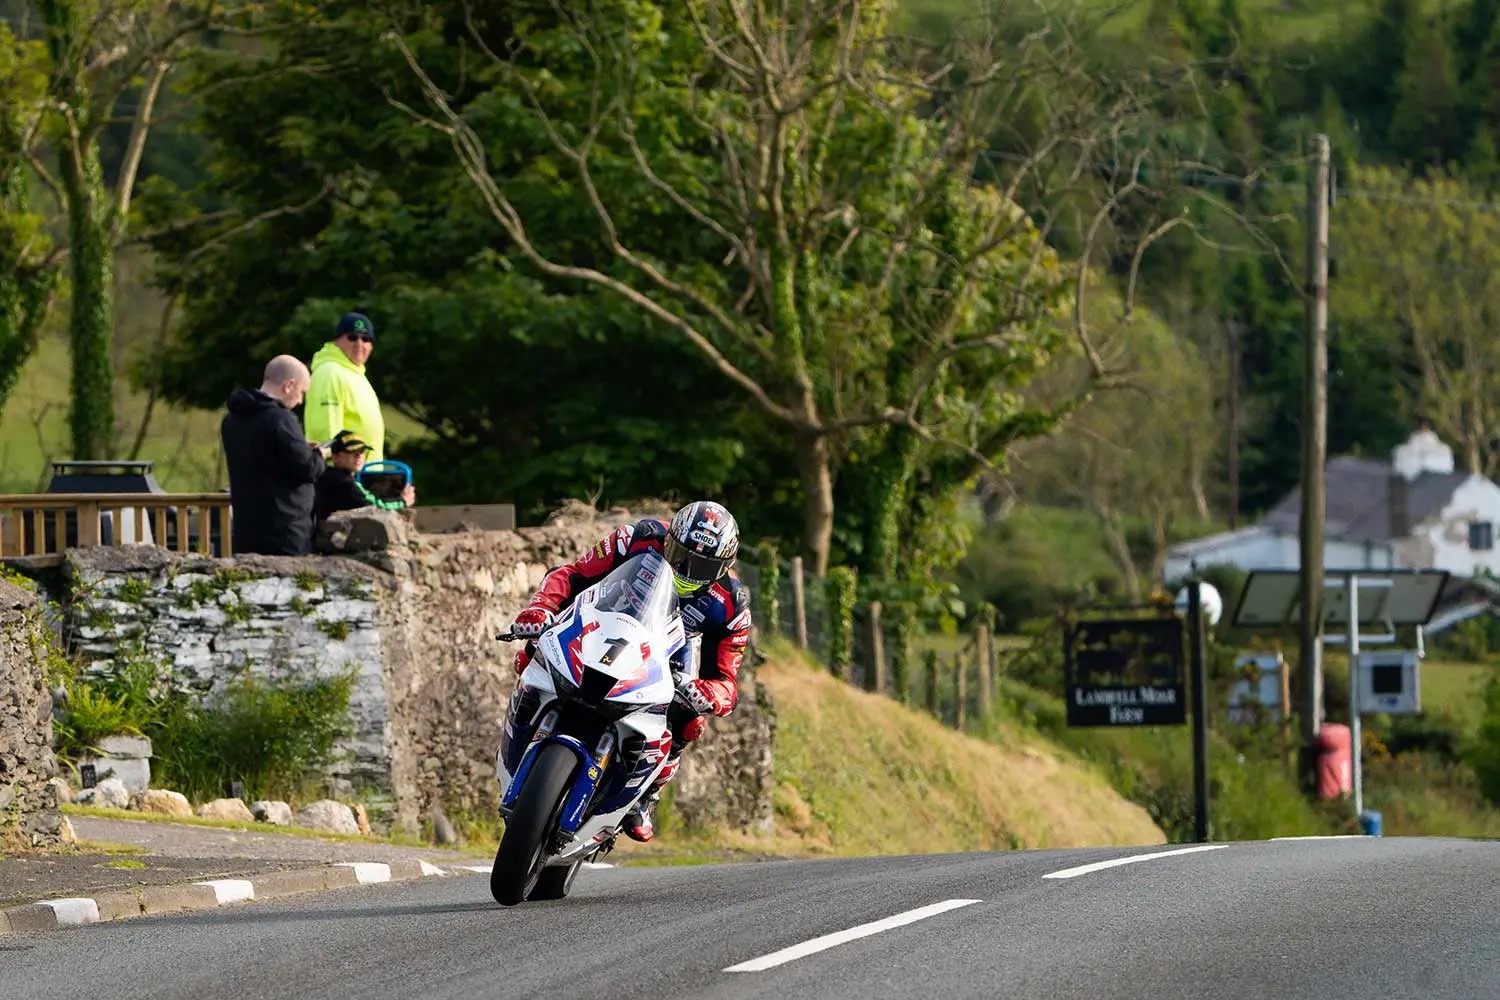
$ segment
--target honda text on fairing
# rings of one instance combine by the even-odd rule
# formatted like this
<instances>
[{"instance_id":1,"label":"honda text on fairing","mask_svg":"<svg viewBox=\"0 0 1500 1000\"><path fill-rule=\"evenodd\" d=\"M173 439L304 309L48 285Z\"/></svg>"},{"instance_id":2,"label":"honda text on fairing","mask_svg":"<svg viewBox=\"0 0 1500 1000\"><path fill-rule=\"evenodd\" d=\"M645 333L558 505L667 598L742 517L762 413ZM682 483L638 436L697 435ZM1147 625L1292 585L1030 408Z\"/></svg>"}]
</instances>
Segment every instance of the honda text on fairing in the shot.
<instances>
[{"instance_id":1,"label":"honda text on fairing","mask_svg":"<svg viewBox=\"0 0 1500 1000\"><path fill-rule=\"evenodd\" d=\"M498 903L514 906L526 899L559 899L568 893L582 864L610 850L626 816L667 764L673 738L666 717L679 685L697 675L697 645L686 636L678 610L672 569L660 553L647 550L628 559L580 595L536 640L535 652L521 676L509 706L497 766L505 828L492 871L491 892ZM501 640L518 638L506 632Z\"/></svg>"}]
</instances>

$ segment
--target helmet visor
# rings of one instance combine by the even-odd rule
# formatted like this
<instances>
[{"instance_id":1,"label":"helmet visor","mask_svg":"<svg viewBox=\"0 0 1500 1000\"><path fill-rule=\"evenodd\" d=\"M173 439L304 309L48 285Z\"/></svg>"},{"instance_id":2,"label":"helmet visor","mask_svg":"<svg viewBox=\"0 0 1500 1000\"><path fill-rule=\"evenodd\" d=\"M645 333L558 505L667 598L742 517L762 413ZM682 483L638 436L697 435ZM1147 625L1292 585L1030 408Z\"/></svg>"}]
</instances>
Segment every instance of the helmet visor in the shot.
<instances>
[{"instance_id":1,"label":"helmet visor","mask_svg":"<svg viewBox=\"0 0 1500 1000\"><path fill-rule=\"evenodd\" d=\"M731 560L718 556L697 554L686 548L674 537L669 536L664 543L664 553L674 572L679 593L690 593L708 586L722 576Z\"/></svg>"}]
</instances>

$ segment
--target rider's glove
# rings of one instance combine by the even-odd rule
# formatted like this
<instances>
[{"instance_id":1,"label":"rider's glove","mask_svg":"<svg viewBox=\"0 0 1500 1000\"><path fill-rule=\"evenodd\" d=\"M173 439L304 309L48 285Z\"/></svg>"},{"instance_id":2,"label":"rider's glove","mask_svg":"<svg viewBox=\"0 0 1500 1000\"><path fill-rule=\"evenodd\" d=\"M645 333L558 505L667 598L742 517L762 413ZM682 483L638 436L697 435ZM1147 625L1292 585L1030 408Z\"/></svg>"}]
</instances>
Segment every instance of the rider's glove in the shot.
<instances>
[{"instance_id":1,"label":"rider's glove","mask_svg":"<svg viewBox=\"0 0 1500 1000\"><path fill-rule=\"evenodd\" d=\"M711 688L705 681L695 678L688 679L684 678L679 681L677 692L677 698L699 715L714 714L717 703L713 697Z\"/></svg>"},{"instance_id":2,"label":"rider's glove","mask_svg":"<svg viewBox=\"0 0 1500 1000\"><path fill-rule=\"evenodd\" d=\"M516 617L511 626L511 633L520 638L533 639L540 636L552 622L554 617L552 612L548 609L533 605L522 610Z\"/></svg>"}]
</instances>

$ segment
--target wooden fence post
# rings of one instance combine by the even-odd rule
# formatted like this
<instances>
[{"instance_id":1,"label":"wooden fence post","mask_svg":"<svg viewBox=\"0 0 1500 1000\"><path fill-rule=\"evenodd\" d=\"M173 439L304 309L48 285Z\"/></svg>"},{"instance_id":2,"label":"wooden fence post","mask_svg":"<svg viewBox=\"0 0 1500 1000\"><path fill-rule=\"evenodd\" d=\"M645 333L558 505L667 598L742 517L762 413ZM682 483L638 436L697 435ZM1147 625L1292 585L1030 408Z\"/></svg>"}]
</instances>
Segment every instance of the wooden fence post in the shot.
<instances>
[{"instance_id":1,"label":"wooden fence post","mask_svg":"<svg viewBox=\"0 0 1500 1000\"><path fill-rule=\"evenodd\" d=\"M956 694L955 699L956 708L955 715L955 727L961 732L965 730L966 714L966 660L962 651L954 655L955 681Z\"/></svg>"},{"instance_id":2,"label":"wooden fence post","mask_svg":"<svg viewBox=\"0 0 1500 1000\"><path fill-rule=\"evenodd\" d=\"M924 652L924 660L926 679L926 702L928 712L936 718L940 718L939 678L939 657L935 650L929 649Z\"/></svg>"},{"instance_id":3,"label":"wooden fence post","mask_svg":"<svg viewBox=\"0 0 1500 1000\"><path fill-rule=\"evenodd\" d=\"M799 647L806 650L809 646L808 637L805 591L805 582L803 558L799 555L792 558L791 565L795 637Z\"/></svg>"},{"instance_id":4,"label":"wooden fence post","mask_svg":"<svg viewBox=\"0 0 1500 1000\"><path fill-rule=\"evenodd\" d=\"M991 714L993 693L993 667L992 644L990 627L986 624L981 624L976 631L976 640L978 667L978 711L982 720L988 720Z\"/></svg>"},{"instance_id":5,"label":"wooden fence post","mask_svg":"<svg viewBox=\"0 0 1500 1000\"><path fill-rule=\"evenodd\" d=\"M884 694L886 688L887 669L884 650L881 601L871 601L867 606L868 647L870 658L865 675L866 688L872 692Z\"/></svg>"}]
</instances>

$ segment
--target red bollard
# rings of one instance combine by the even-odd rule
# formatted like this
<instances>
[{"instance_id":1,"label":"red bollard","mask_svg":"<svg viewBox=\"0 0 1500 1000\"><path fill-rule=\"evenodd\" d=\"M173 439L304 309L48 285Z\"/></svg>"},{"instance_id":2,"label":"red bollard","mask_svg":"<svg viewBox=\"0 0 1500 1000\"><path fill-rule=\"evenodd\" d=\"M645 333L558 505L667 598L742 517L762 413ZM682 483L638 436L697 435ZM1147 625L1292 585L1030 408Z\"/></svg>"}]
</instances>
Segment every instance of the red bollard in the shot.
<instances>
[{"instance_id":1,"label":"red bollard","mask_svg":"<svg viewBox=\"0 0 1500 1000\"><path fill-rule=\"evenodd\" d=\"M1326 722L1319 730L1316 743L1318 751L1317 766L1317 781L1319 798L1326 800L1349 795L1352 791L1351 729L1348 725Z\"/></svg>"}]
</instances>

